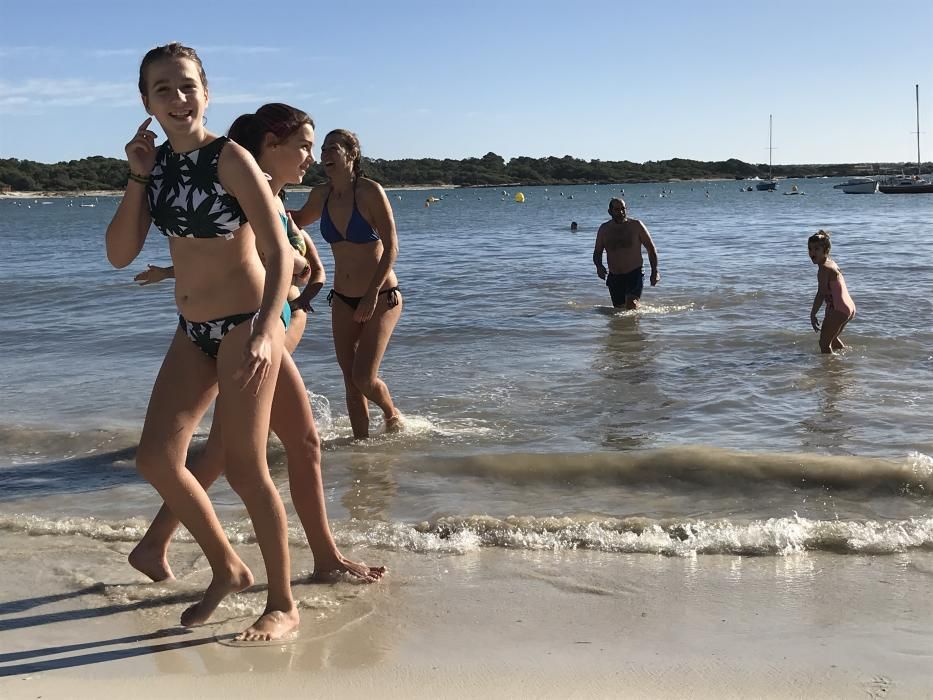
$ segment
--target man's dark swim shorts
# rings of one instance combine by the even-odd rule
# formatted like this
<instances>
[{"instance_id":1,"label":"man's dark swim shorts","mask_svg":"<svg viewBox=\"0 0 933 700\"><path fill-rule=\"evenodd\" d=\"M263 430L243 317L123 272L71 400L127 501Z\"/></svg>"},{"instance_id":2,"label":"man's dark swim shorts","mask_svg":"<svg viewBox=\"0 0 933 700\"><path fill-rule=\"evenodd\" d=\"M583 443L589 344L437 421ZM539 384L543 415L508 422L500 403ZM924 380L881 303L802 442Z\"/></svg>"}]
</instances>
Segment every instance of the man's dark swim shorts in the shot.
<instances>
[{"instance_id":1,"label":"man's dark swim shorts","mask_svg":"<svg viewBox=\"0 0 933 700\"><path fill-rule=\"evenodd\" d=\"M624 306L627 298L640 299L643 289L643 272L642 268L637 268L631 272L620 274L608 273L606 281L606 285L609 289L613 305L616 307Z\"/></svg>"}]
</instances>

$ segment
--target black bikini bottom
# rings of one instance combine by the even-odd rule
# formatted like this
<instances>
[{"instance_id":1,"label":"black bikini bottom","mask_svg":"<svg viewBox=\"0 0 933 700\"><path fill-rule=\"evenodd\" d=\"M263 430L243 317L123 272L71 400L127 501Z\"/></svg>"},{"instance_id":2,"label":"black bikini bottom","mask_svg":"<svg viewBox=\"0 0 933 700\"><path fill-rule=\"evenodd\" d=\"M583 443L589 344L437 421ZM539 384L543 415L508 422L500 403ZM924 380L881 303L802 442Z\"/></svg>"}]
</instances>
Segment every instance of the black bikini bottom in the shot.
<instances>
[{"instance_id":1,"label":"black bikini bottom","mask_svg":"<svg viewBox=\"0 0 933 700\"><path fill-rule=\"evenodd\" d=\"M333 296L337 297L353 309L357 309L363 297L357 297L345 295L332 288L327 297L328 305L332 305ZM400 289L398 285L393 287L381 290L378 295L388 294L387 303L390 308L396 306L399 302L398 293Z\"/></svg>"}]
</instances>

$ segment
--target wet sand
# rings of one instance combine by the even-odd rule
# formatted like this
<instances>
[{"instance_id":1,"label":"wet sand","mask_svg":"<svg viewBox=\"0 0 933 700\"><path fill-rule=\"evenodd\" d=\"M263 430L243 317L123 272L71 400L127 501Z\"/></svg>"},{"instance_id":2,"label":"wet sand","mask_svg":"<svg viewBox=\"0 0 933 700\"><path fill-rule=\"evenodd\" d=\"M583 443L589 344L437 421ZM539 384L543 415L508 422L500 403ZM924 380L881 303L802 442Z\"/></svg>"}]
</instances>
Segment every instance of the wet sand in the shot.
<instances>
[{"instance_id":1,"label":"wet sand","mask_svg":"<svg viewBox=\"0 0 933 700\"><path fill-rule=\"evenodd\" d=\"M391 567L387 580L377 585L305 583L300 572L311 567L305 551L293 551L295 594L301 607L302 627L295 639L265 645L236 645L231 638L260 612L265 592L252 591L230 598L207 625L187 631L177 626L178 615L207 581L208 572L195 546L176 542L172 562L180 580L171 584L150 584L124 563L130 544L79 537L0 533L0 697L41 698L283 697L372 694L396 698L479 697L738 697L933 697L933 617L928 593L933 580L933 553L863 556L812 553L781 557L615 555L596 552L543 552L488 549L462 555L357 550L356 556ZM239 546L254 571L262 571L255 546Z\"/></svg>"}]
</instances>

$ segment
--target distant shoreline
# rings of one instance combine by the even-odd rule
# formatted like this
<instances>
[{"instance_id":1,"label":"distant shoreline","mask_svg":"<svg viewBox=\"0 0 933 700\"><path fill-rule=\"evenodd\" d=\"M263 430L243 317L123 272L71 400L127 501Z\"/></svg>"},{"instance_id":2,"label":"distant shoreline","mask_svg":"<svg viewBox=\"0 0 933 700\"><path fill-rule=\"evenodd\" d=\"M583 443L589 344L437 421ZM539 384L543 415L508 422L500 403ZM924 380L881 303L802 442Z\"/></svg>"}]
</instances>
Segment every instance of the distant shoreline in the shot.
<instances>
[{"instance_id":1,"label":"distant shoreline","mask_svg":"<svg viewBox=\"0 0 933 700\"><path fill-rule=\"evenodd\" d=\"M0 199L56 199L102 197L122 197L125 190L90 190L56 191L38 190L36 191L13 191L0 193ZM383 189L387 191L419 191L460 189L458 185L405 185L403 186L388 186ZM306 186L288 187L285 193L308 193L314 188Z\"/></svg>"},{"instance_id":2,"label":"distant shoreline","mask_svg":"<svg viewBox=\"0 0 933 700\"><path fill-rule=\"evenodd\" d=\"M64 191L41 191L20 191L4 192L0 193L0 199L27 199L76 198L122 196L124 192L123 190L86 190Z\"/></svg>"},{"instance_id":3,"label":"distant shoreline","mask_svg":"<svg viewBox=\"0 0 933 700\"><path fill-rule=\"evenodd\" d=\"M722 161L700 161L678 158L640 163L625 161L581 160L570 156L535 158L522 156L507 160L491 151L480 158L452 159L411 158L398 160L363 159L363 166L367 175L388 189L428 190L467 187L507 188L541 186L565 187L573 185L654 183L660 185L676 182L706 182L760 178L799 179L822 177L882 176L915 171L915 163L868 163L793 165L750 164L734 158ZM0 159L0 190L9 190L13 196L79 197L91 192L96 196L110 196L124 189L127 181L127 161L94 155L78 161L44 164L26 160ZM304 175L303 187L314 187L327 181L321 164L316 164ZM922 168L933 169L933 162L927 162Z\"/></svg>"},{"instance_id":4,"label":"distant shoreline","mask_svg":"<svg viewBox=\"0 0 933 700\"><path fill-rule=\"evenodd\" d=\"M384 186L385 191L421 191L471 189L512 189L520 187L568 187L594 184L592 183L507 183L492 185L454 185L450 184L438 185L410 185ZM35 190L37 191L22 191L0 192L0 199L55 199L105 197L121 197L125 190L85 190L61 191ZM756 178L737 180L730 178L722 178L673 179L662 181L614 182L599 182L598 185L628 185L647 184L660 185L681 183L714 182L738 182L755 181ZM287 187L286 193L308 193L314 188L306 186ZM775 181L811 179L818 176L811 176L811 178L797 177L774 177Z\"/></svg>"}]
</instances>

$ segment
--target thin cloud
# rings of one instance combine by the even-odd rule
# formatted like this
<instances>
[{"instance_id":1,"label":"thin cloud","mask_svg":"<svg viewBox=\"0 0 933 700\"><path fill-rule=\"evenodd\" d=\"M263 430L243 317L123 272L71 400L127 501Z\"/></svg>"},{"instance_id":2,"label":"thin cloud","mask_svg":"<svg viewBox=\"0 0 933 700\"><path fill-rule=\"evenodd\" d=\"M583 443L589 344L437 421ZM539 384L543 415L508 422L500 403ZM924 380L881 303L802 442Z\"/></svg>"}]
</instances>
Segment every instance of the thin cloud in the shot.
<instances>
[{"instance_id":1,"label":"thin cloud","mask_svg":"<svg viewBox=\"0 0 933 700\"><path fill-rule=\"evenodd\" d=\"M8 97L0 97L0 113L2 113L5 108L20 108L29 103L29 98L13 96Z\"/></svg>"},{"instance_id":2,"label":"thin cloud","mask_svg":"<svg viewBox=\"0 0 933 700\"><path fill-rule=\"evenodd\" d=\"M210 102L214 104L254 104L258 105L272 100L268 94L250 93L239 93L221 94L211 93Z\"/></svg>"},{"instance_id":3,"label":"thin cloud","mask_svg":"<svg viewBox=\"0 0 933 700\"><path fill-rule=\"evenodd\" d=\"M61 79L37 78L14 82L0 80L0 113L41 114L52 108L82 106L92 106L109 108L135 106L139 105L139 97L136 87L131 83L124 81L94 81L76 78ZM211 93L211 103L218 105L248 105L255 106L268 102L315 102L319 104L330 104L340 99L335 97L324 97L317 93L299 91L300 86L292 82L281 82L263 85L260 90L243 89L226 91L214 89Z\"/></svg>"},{"instance_id":4,"label":"thin cloud","mask_svg":"<svg viewBox=\"0 0 933 700\"><path fill-rule=\"evenodd\" d=\"M47 53L49 51L48 47L32 46L0 46L0 58L13 57L28 57L43 53Z\"/></svg>"},{"instance_id":5,"label":"thin cloud","mask_svg":"<svg viewBox=\"0 0 933 700\"><path fill-rule=\"evenodd\" d=\"M223 93L216 91L211 92L210 104L253 104L258 105L270 102L286 102L293 103L305 100L317 100L327 104L327 100L320 100L318 95L314 93L305 93L291 92L289 88L271 90L270 86L264 88L263 92L253 92Z\"/></svg>"},{"instance_id":6,"label":"thin cloud","mask_svg":"<svg viewBox=\"0 0 933 700\"><path fill-rule=\"evenodd\" d=\"M48 57L64 55L65 50L58 46L0 46L0 58L28 58L38 56ZM81 55L97 58L107 58L139 55L143 54L138 49L122 48L115 49L94 49L80 51Z\"/></svg>"},{"instance_id":7,"label":"thin cloud","mask_svg":"<svg viewBox=\"0 0 933 700\"><path fill-rule=\"evenodd\" d=\"M98 58L127 57L130 56L141 56L145 53L136 48L117 48L113 49L97 49L89 51L89 55Z\"/></svg>"},{"instance_id":8,"label":"thin cloud","mask_svg":"<svg viewBox=\"0 0 933 700\"><path fill-rule=\"evenodd\" d=\"M283 49L276 47L256 46L252 47L224 46L210 46L202 47L194 46L198 54L217 54L232 53L253 55L278 53ZM122 57L141 57L150 49L155 47L143 48L129 48L96 49L88 51L89 55L99 58Z\"/></svg>"},{"instance_id":9,"label":"thin cloud","mask_svg":"<svg viewBox=\"0 0 933 700\"><path fill-rule=\"evenodd\" d=\"M249 46L219 45L217 46L196 46L195 48L199 54L223 54L232 53L244 55L256 55L275 54L283 51L282 47L266 46ZM56 46L41 46L30 45L26 46L0 46L0 57L29 57L37 55L58 55L63 53L63 48ZM150 46L146 48L136 47L125 47L90 49L84 50L81 54L97 58L130 57L141 57L150 49L155 47Z\"/></svg>"},{"instance_id":10,"label":"thin cloud","mask_svg":"<svg viewBox=\"0 0 933 700\"><path fill-rule=\"evenodd\" d=\"M278 53L283 50L278 47L256 46L221 46L194 46L195 50L200 54L225 54L230 53L252 55L258 55ZM144 48L135 47L133 48L90 49L87 54L97 58L126 57L142 57L152 47Z\"/></svg>"},{"instance_id":11,"label":"thin cloud","mask_svg":"<svg viewBox=\"0 0 933 700\"><path fill-rule=\"evenodd\" d=\"M208 46L196 47L198 54L226 53L249 54L263 54L278 53L283 50L279 47L255 46Z\"/></svg>"},{"instance_id":12,"label":"thin cloud","mask_svg":"<svg viewBox=\"0 0 933 700\"><path fill-rule=\"evenodd\" d=\"M0 111L8 112L14 109L19 112L27 110L31 113L42 113L49 107L74 106L98 104L109 106L118 106L134 104L139 100L132 85L121 82L97 82L80 79L31 79L16 83L0 80Z\"/></svg>"},{"instance_id":13,"label":"thin cloud","mask_svg":"<svg viewBox=\"0 0 933 700\"><path fill-rule=\"evenodd\" d=\"M0 81L0 98L12 96L24 96L32 98L56 98L86 95L90 97L101 97L117 95L128 92L132 88L123 82L95 82L82 79L56 79L39 78L26 80L20 83L13 83L6 81Z\"/></svg>"},{"instance_id":14,"label":"thin cloud","mask_svg":"<svg viewBox=\"0 0 933 700\"><path fill-rule=\"evenodd\" d=\"M216 76L209 76L209 82L212 87L212 91L216 91L218 85L234 85L241 88L243 81L242 77L236 77L224 75ZM278 81L269 83L263 82L264 90L272 91L279 90L289 90L299 87L299 84L292 81Z\"/></svg>"}]
</instances>

